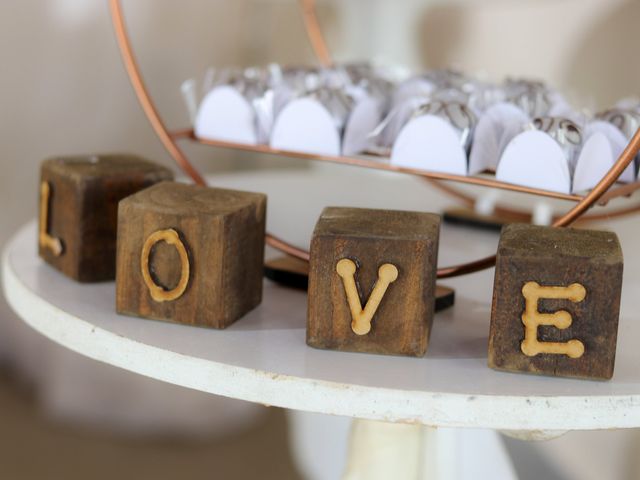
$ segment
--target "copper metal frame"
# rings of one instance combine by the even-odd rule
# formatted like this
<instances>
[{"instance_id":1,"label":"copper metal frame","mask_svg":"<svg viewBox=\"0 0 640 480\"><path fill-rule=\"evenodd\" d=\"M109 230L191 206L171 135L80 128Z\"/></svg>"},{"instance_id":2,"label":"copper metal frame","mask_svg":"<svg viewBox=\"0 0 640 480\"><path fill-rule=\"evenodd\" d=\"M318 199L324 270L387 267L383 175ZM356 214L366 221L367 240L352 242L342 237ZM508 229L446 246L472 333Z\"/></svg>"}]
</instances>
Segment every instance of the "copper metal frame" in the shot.
<instances>
[{"instance_id":1,"label":"copper metal frame","mask_svg":"<svg viewBox=\"0 0 640 480\"><path fill-rule=\"evenodd\" d=\"M204 179L192 165L177 144L178 139L187 139L214 146L272 154L310 160L316 160L406 173L421 177L461 200L468 205L473 205L474 199L449 185L439 182L445 180L544 196L577 202L570 210L554 221L554 226L563 227L570 225L597 203L605 203L618 196L629 195L640 187L640 181L625 186L612 188L618 179L640 150L640 129L636 133L620 157L595 188L585 195L568 195L504 183L488 177L470 177L422 171L394 166L365 157L322 156L272 149L265 145L247 145L218 141L196 139L191 130L169 131L160 117L142 79L125 26L120 0L109 0L115 32L126 69L137 97L156 134L178 165L196 184L205 185ZM323 65L331 65L331 58L317 19L314 0L300 0L305 24L314 51ZM438 278L446 278L476 272L495 265L495 255L472 262L438 269ZM266 243L283 252L304 260L309 260L309 253L271 234L267 234ZM596 217L608 217L640 211L640 205L600 215ZM523 213L503 208L503 211L521 215Z\"/></svg>"}]
</instances>

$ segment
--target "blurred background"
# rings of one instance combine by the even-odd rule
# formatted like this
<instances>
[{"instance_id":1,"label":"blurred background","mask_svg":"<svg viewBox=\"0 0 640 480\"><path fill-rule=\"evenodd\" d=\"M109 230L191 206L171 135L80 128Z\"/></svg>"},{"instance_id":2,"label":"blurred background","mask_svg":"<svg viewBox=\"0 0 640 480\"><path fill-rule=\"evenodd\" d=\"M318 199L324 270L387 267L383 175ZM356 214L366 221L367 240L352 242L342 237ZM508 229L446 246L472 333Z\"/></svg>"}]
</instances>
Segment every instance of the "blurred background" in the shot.
<instances>
[{"instance_id":1,"label":"blurred background","mask_svg":"<svg viewBox=\"0 0 640 480\"><path fill-rule=\"evenodd\" d=\"M303 476L291 457L286 412L184 390L108 367L58 348L25 327L0 300L0 478L112 478L116 476L145 478L235 478L291 479ZM335 58L339 61L369 59L419 70L428 67L454 67L489 78L517 75L543 79L562 90L579 106L602 108L625 96L640 94L640 64L635 63L640 36L640 3L635 0L393 0L326 0L318 2L319 17ZM106 0L23 0L0 2L0 56L2 63L0 98L0 245L36 213L36 188L40 161L51 155L127 150L171 166L171 160L157 139L138 104L123 68L113 33ZM180 83L190 77L200 79L208 66L244 66L269 63L306 64L314 62L296 0L122 0L141 70L160 111L171 127L187 126L187 114L180 95ZM640 470L635 463L640 444L636 431L575 433L542 444L506 440L521 478L569 479L640 478ZM203 171L267 168L313 168L297 162L192 146L185 149Z\"/></svg>"}]
</instances>

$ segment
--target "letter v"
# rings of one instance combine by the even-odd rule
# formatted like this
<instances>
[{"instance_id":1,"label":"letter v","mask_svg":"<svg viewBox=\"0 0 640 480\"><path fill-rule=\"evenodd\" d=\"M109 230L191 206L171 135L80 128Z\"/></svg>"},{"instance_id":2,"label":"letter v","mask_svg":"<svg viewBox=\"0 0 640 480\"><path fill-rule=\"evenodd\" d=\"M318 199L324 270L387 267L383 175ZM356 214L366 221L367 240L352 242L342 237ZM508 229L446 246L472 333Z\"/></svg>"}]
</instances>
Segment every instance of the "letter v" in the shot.
<instances>
[{"instance_id":1,"label":"letter v","mask_svg":"<svg viewBox=\"0 0 640 480\"><path fill-rule=\"evenodd\" d=\"M398 269L392 264L383 264L378 271L378 278L364 308L362 308L355 280L356 264L348 258L344 258L339 261L336 266L336 270L338 274L342 279L352 318L351 329L358 335L365 335L370 332L372 318L376 312L389 285L397 279L398 275Z\"/></svg>"}]
</instances>

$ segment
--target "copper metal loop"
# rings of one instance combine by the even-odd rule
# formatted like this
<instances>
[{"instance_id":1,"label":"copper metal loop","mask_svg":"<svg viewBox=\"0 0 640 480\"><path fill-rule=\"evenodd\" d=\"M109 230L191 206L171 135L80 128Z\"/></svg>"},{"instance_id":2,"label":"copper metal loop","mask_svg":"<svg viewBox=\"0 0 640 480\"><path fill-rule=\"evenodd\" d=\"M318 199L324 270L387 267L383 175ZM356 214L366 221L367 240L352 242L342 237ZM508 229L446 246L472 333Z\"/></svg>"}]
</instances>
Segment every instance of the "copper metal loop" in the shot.
<instances>
[{"instance_id":1,"label":"copper metal loop","mask_svg":"<svg viewBox=\"0 0 640 480\"><path fill-rule=\"evenodd\" d=\"M328 67L333 64L332 59L319 23L315 6L315 0L300 0L303 18L308 37L315 55L323 66Z\"/></svg>"},{"instance_id":2,"label":"copper metal loop","mask_svg":"<svg viewBox=\"0 0 640 480\"><path fill-rule=\"evenodd\" d=\"M120 0L110 0L109 4L116 36L125 67L137 97L148 119L163 145L178 165L196 184L205 185L205 180L191 164L184 154L171 137L151 99L143 80L136 60L133 51L125 25Z\"/></svg>"},{"instance_id":3,"label":"copper metal loop","mask_svg":"<svg viewBox=\"0 0 640 480\"><path fill-rule=\"evenodd\" d=\"M611 188L625 169L633 160L640 149L640 128L621 156L593 190L584 196L563 194L503 183L488 177L467 177L429 172L398 167L374 160L357 157L331 157L276 150L264 145L244 145L215 141L196 140L203 144L292 157L310 160L318 160L363 167L387 170L410 174L424 178L446 193L460 200L471 208L476 200L472 197L440 181L445 180L544 196L577 202L569 211L555 220L554 226L563 227L570 225L598 202L604 203L618 196L629 195L640 187L640 181L620 187ZM147 90L138 67L126 29L120 0L109 0L115 32L125 66L138 100L158 137L177 164L196 184L205 185L205 180L191 164L176 143L179 138L194 139L192 130L183 130L172 133L167 130ZM300 0L305 27L314 52L322 65L329 66L333 63L319 24L315 7L315 0ZM438 269L438 278L447 278L479 271L495 265L495 255L475 261ZM308 261L310 253L267 232L266 244L294 257ZM639 205L584 218L596 219L613 217L640 211ZM495 212L523 217L523 212L499 206Z\"/></svg>"}]
</instances>

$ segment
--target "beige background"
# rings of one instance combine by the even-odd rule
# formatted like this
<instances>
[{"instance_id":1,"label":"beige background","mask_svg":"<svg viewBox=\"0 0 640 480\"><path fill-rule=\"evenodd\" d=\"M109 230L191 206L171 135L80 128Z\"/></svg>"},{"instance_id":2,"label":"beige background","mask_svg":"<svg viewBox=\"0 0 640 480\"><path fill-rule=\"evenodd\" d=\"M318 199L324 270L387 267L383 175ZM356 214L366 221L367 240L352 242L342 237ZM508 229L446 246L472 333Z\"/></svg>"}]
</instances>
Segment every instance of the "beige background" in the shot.
<instances>
[{"instance_id":1,"label":"beige background","mask_svg":"<svg viewBox=\"0 0 640 480\"><path fill-rule=\"evenodd\" d=\"M640 43L640 2L633 0L484 0L437 2L424 0L321 0L319 10L333 51L340 60L372 58L417 68L428 66L455 66L493 79L508 75L528 75L545 79L564 91L580 105L590 108L603 107L621 97L640 93L640 66L634 51ZM0 165L0 245L22 223L35 215L37 169L42 158L58 154L115 151L131 151L169 164L169 160L141 112L124 72L112 32L105 0L9 0L0 2ZM294 0L123 0L137 53L150 90L170 126L185 126L186 116L179 93L179 84L188 77L200 78L207 66L263 64L269 62L304 63L313 61ZM569 452L576 478L620 478L627 469L630 434L594 434L581 436L585 448L610 451L592 464ZM186 149L202 169L282 166L286 162L191 146ZM6 326L16 323L4 302L0 299L0 318L6 327L0 330L0 355L10 359L30 357L31 344L16 343ZM579 438L571 436L543 448L555 452ZM29 372L40 371L36 362Z\"/></svg>"},{"instance_id":2,"label":"beige background","mask_svg":"<svg viewBox=\"0 0 640 480\"><path fill-rule=\"evenodd\" d=\"M430 2L426 0L324 0L319 7L332 49L338 59L374 58L411 67L451 65L494 78L510 75L528 75L546 79L586 107L604 106L622 96L638 93L640 71L633 50L640 42L640 3L632 0L471 0L467 2ZM0 133L3 173L0 179L0 199L4 206L0 220L0 237L34 213L35 197L30 192L39 162L48 155L79 152L130 150L163 161L169 160L141 113L123 70L111 29L106 0L24 0L0 2L0 57L2 61ZM134 44L151 92L170 125L185 125L186 116L179 93L180 82L189 77L200 78L207 66L262 64L271 61L294 63L313 61L294 0L184 0L124 0ZM200 167L239 166L245 163L227 152L190 149Z\"/></svg>"}]
</instances>

